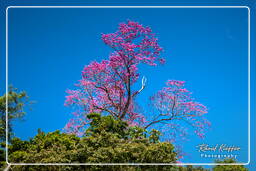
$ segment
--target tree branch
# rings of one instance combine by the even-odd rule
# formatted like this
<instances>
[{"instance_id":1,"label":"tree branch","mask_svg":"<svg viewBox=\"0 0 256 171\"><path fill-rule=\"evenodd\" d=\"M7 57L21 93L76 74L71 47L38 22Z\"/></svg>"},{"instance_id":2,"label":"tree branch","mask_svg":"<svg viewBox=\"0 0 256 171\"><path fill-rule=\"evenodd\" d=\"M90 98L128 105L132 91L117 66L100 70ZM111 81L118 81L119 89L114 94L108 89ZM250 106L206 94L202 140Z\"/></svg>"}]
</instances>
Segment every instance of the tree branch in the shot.
<instances>
[{"instance_id":1,"label":"tree branch","mask_svg":"<svg viewBox=\"0 0 256 171\"><path fill-rule=\"evenodd\" d=\"M131 101L132 96L131 95L131 81L130 70L129 66L125 63L126 69L127 69L128 77L127 82L128 80L127 87L127 94L128 98L127 96L127 101L126 103L123 111L119 118L121 119L124 118L129 108Z\"/></svg>"},{"instance_id":2,"label":"tree branch","mask_svg":"<svg viewBox=\"0 0 256 171\"><path fill-rule=\"evenodd\" d=\"M141 90L139 90L134 93L133 93L132 97L136 96L138 94L146 87L146 83L147 79L143 76L142 81L142 85L140 89Z\"/></svg>"},{"instance_id":3,"label":"tree branch","mask_svg":"<svg viewBox=\"0 0 256 171\"><path fill-rule=\"evenodd\" d=\"M163 121L167 121L175 119L176 118L170 117L172 118L165 118L158 120L154 121L150 123L146 126L143 128L146 129L150 126L156 123L162 122Z\"/></svg>"}]
</instances>

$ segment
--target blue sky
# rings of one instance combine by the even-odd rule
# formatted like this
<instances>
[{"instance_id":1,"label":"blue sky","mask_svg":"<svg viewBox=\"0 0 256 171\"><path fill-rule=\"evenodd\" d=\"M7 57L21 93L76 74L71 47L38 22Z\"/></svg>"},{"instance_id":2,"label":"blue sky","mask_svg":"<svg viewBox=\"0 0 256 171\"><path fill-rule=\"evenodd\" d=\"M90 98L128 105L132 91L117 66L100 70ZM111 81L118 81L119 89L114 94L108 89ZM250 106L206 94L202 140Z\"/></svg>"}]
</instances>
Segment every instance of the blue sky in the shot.
<instances>
[{"instance_id":1,"label":"blue sky","mask_svg":"<svg viewBox=\"0 0 256 171\"><path fill-rule=\"evenodd\" d=\"M214 160L201 158L195 147L199 144L204 143L213 145L218 144L227 144L241 147L238 158L239 162L247 162L247 146L248 142L247 131L248 118L247 97L248 41L248 12L246 8L236 9L9 9L9 83L22 90L26 91L32 100L37 102L31 106L32 110L28 110L24 121L15 123L15 135L24 139L35 136L39 127L46 132L62 129L71 116L70 108L64 107L65 90L72 87L80 77L82 68L93 60L99 61L107 58L111 51L100 39L101 33L110 33L116 31L118 23L123 22L130 19L151 27L159 39L159 44L164 48L164 52L167 62L164 66L152 67L141 65L141 74L146 76L148 81L147 87L138 100L143 104L152 93L162 88L166 80L171 79L184 80L188 89L193 92L193 96L198 101L207 106L209 110L207 117L213 124L204 141L195 136L191 136L190 141L183 143L184 151L188 153L183 162L210 162ZM4 92L4 87L1 87L1 92Z\"/></svg>"}]
</instances>

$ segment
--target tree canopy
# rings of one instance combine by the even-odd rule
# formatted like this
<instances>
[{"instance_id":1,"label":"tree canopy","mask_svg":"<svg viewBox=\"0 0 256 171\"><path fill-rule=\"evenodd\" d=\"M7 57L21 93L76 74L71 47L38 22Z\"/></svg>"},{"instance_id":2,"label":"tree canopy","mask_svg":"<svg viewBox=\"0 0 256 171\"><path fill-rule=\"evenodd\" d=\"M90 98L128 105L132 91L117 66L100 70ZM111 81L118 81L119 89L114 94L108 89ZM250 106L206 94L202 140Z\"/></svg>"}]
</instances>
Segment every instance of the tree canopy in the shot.
<instances>
[{"instance_id":1,"label":"tree canopy","mask_svg":"<svg viewBox=\"0 0 256 171\"><path fill-rule=\"evenodd\" d=\"M14 86L10 86L9 89L8 94L4 94L3 96L0 96L0 145L1 143L0 152L0 166L3 166L5 162L5 151L6 131L6 112L7 110L8 112L8 132L7 137L8 135L8 142L13 136L13 121L19 119L21 120L24 117L25 113L24 106L29 103L28 97L25 91L18 91L18 89L13 87ZM6 111L6 109L7 104L6 103L8 99L8 107Z\"/></svg>"},{"instance_id":2,"label":"tree canopy","mask_svg":"<svg viewBox=\"0 0 256 171\"><path fill-rule=\"evenodd\" d=\"M177 154L173 145L168 142L159 142L159 131L153 129L149 132L137 126L129 127L127 123L121 120L116 119L112 116L102 116L97 113L92 113L87 116L90 121L90 125L83 137L79 137L73 134L61 133L60 131L56 131L48 133L44 133L39 129L37 135L28 141L23 141L18 138L13 138L9 150L9 156L10 162L17 163L96 163L177 163ZM138 171L154 171L158 170L167 171L210 171L200 166L171 166L166 165L162 166L146 165L131 166L127 165L113 166L109 166L89 165L85 166L81 165L75 166L59 166L55 165L51 166L11 166L10 170L17 171L50 171L85 170L98 170L115 171L119 170ZM244 171L248 170L241 166L215 166L212 171ZM235 161L231 159L217 162L222 163L234 163Z\"/></svg>"},{"instance_id":3,"label":"tree canopy","mask_svg":"<svg viewBox=\"0 0 256 171\"><path fill-rule=\"evenodd\" d=\"M151 109L141 110L141 106L136 100L137 96L140 95L146 86L146 78L140 74L139 67L141 64L153 66L165 63L165 59L161 56L162 48L159 44L156 35L151 28L129 20L125 23L120 23L116 32L107 34L102 34L101 38L106 45L110 47L113 51L108 58L100 62L94 61L84 67L81 80L75 85L77 89L71 90L67 90L67 93L65 105L75 107L74 116L67 124L65 128L67 132L82 135L89 122L86 115L94 112L112 116L117 119L125 121L131 126L139 126L146 129L159 124L165 125L164 128L169 137L175 138L177 136L182 136L187 135L186 128L193 128L195 134L202 138L205 136L205 131L210 126L210 122L205 119L204 115L208 112L207 107L196 101L191 97L191 93L185 87L185 82L176 80L168 80L165 87L156 93L149 99ZM141 89L135 86L141 77ZM183 130L181 124L186 125Z\"/></svg>"},{"instance_id":4,"label":"tree canopy","mask_svg":"<svg viewBox=\"0 0 256 171\"><path fill-rule=\"evenodd\" d=\"M247 171L249 170L242 165L217 165L213 167L213 171ZM237 162L233 159L226 158L228 159L221 160L217 160L216 163L222 163L220 164L227 163L235 163Z\"/></svg>"},{"instance_id":5,"label":"tree canopy","mask_svg":"<svg viewBox=\"0 0 256 171\"><path fill-rule=\"evenodd\" d=\"M25 113L24 107L28 102L29 104L28 97L25 91L18 91L18 89L11 86L9 87L8 98L8 123L9 139L13 134L13 128L12 124L15 119L21 119L24 117ZM5 141L6 137L6 105L7 95L5 94L2 96L0 96L0 142Z\"/></svg>"},{"instance_id":6,"label":"tree canopy","mask_svg":"<svg viewBox=\"0 0 256 171\"><path fill-rule=\"evenodd\" d=\"M37 135L28 141L23 141L18 138L13 138L9 150L9 158L11 162L21 163L176 163L176 153L173 145L167 142L158 142L158 134L154 131L147 133L145 130L138 127L128 127L127 123L123 121L114 119L113 116L102 116L96 113L88 114L88 119L91 120L89 129L88 128L84 137L78 137L75 135L63 133L59 131L52 132L47 134L39 130ZM101 166L91 166L92 169L100 170ZM76 167L80 169L85 168L84 166ZM26 166L18 167L15 168L26 168ZM58 166L52 170L57 170ZM66 169L70 167L65 167Z\"/></svg>"}]
</instances>

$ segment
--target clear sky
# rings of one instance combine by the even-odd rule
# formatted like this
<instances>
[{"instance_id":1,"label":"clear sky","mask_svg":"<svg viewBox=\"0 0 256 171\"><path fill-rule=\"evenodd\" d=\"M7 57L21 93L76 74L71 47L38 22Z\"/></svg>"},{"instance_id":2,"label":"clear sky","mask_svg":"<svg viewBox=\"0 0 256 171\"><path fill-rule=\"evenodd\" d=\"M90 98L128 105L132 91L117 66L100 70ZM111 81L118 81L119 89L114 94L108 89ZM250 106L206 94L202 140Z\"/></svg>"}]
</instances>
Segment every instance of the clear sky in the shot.
<instances>
[{"instance_id":1,"label":"clear sky","mask_svg":"<svg viewBox=\"0 0 256 171\"><path fill-rule=\"evenodd\" d=\"M189 141L184 143L184 152L189 153L182 162L210 162L214 160L202 158L196 148L197 144L206 143L211 145L220 144L234 145L241 147L241 151L237 153L239 162L247 162L248 146L248 107L247 98L248 77L248 10L244 8L236 9L9 9L9 82L19 89L27 92L31 100L37 102L31 106L33 110L28 110L24 121L15 123L15 135L24 139L35 136L39 127L46 132L62 129L71 117L71 109L64 106L65 90L72 87L80 77L82 68L93 60L99 61L107 58L111 50L100 39L101 33L111 33L116 31L118 24L129 19L151 27L159 39L160 46L164 48L164 54L167 62L164 66L152 67L141 65L141 75L146 75L148 82L146 88L139 98L139 103L144 104L152 93L163 87L166 80L170 79L185 80L187 89L193 92L193 97L210 109L206 117L211 121L212 125L211 129L203 140L195 136L191 136ZM1 92L4 92L4 87L1 87Z\"/></svg>"}]
</instances>

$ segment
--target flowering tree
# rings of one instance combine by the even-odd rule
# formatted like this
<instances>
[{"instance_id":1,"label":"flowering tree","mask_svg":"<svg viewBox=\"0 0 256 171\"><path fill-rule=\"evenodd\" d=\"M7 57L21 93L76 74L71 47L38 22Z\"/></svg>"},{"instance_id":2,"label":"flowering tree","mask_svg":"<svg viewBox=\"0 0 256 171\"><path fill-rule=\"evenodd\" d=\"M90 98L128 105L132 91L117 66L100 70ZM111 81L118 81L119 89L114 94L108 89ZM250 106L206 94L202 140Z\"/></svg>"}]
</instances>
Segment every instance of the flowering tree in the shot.
<instances>
[{"instance_id":1,"label":"flowering tree","mask_svg":"<svg viewBox=\"0 0 256 171\"><path fill-rule=\"evenodd\" d=\"M185 131L179 123L182 121L196 129L195 132L198 136L202 138L204 137L205 129L210 126L210 122L203 118L202 116L207 113L207 108L203 105L197 102L191 97L191 93L184 87L184 81L168 80L165 87L150 98L152 103L156 110L157 110L158 114L154 113L154 118L144 127L147 128L155 124L161 124L165 125L165 129L169 127L174 133L177 131L182 133L179 135L185 135L186 133Z\"/></svg>"},{"instance_id":2,"label":"flowering tree","mask_svg":"<svg viewBox=\"0 0 256 171\"><path fill-rule=\"evenodd\" d=\"M203 135L198 131L203 130L202 124L204 123L195 120L207 112L207 108L202 105L193 101L189 96L189 92L183 88L183 82L179 81L169 81L166 87L151 98L155 108L161 113L157 114L151 114L155 116L151 121L147 119L145 115L138 112L138 105L135 101L136 98L146 86L146 80L143 76L141 88L136 90L134 85L140 77L138 69L138 65L142 63L153 66L155 66L159 63L162 64L166 61L159 56L162 49L158 44L158 40L149 27L145 27L136 22L128 21L129 22L119 24L118 30L114 33L106 34L102 34L102 39L106 45L113 49L113 53L110 55L108 60L103 60L100 62L92 62L83 69L82 74L82 78L76 86L79 87L75 90L68 90L65 105L72 105L78 107L74 114L76 118L71 120L65 127L68 132L78 133L88 123L86 115L93 112L98 113L109 114L118 119L125 120L131 125L137 125L146 128L156 124L166 124L170 126L173 120L183 120L191 124L192 126L197 128L198 135L201 136Z\"/></svg>"}]
</instances>

